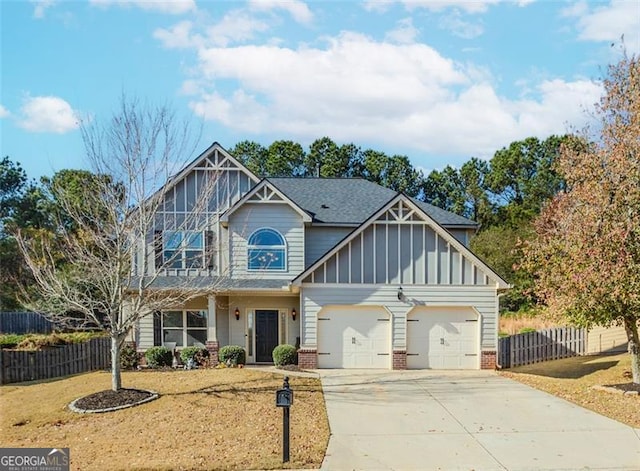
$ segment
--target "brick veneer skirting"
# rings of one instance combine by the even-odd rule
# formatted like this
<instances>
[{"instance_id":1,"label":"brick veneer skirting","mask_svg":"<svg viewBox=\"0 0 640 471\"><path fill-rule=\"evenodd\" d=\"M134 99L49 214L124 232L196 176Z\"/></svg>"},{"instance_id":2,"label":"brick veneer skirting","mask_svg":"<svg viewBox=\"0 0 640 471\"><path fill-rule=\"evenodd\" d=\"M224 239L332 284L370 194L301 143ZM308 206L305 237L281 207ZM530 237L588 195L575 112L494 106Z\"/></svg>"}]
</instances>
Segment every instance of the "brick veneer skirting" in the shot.
<instances>
[{"instance_id":1,"label":"brick veneer skirting","mask_svg":"<svg viewBox=\"0 0 640 471\"><path fill-rule=\"evenodd\" d=\"M407 363L406 350L393 350L393 360L392 368L395 370L403 370L407 369Z\"/></svg>"},{"instance_id":2,"label":"brick veneer skirting","mask_svg":"<svg viewBox=\"0 0 640 471\"><path fill-rule=\"evenodd\" d=\"M218 351L219 353L219 342L217 341L207 341L206 344L206 348L209 352L209 354L210 360L213 366L217 365L219 362Z\"/></svg>"},{"instance_id":3,"label":"brick veneer skirting","mask_svg":"<svg viewBox=\"0 0 640 471\"><path fill-rule=\"evenodd\" d=\"M317 369L317 350L313 349L298 349L298 366L303 369Z\"/></svg>"},{"instance_id":4,"label":"brick veneer skirting","mask_svg":"<svg viewBox=\"0 0 640 471\"><path fill-rule=\"evenodd\" d=\"M497 355L496 351L482 351L481 356L481 369L496 369L496 359Z\"/></svg>"}]
</instances>

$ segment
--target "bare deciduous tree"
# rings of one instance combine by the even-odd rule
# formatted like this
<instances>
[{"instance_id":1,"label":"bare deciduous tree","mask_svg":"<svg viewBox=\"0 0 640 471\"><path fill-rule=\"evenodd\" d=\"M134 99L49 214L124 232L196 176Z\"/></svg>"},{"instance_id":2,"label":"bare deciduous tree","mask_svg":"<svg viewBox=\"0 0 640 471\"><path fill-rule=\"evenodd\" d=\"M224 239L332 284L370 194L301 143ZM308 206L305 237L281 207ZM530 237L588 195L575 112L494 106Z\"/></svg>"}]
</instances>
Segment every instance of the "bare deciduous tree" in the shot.
<instances>
[{"instance_id":1,"label":"bare deciduous tree","mask_svg":"<svg viewBox=\"0 0 640 471\"><path fill-rule=\"evenodd\" d=\"M179 253L158 257L154 251L158 212L162 210L171 187L171 177L186 164L194 149L189 124L180 121L165 105L156 107L123 97L118 111L107 123L93 122L82 125L82 135L89 163L94 176L78 193L62 188L51 188L64 211L65 220L56 225L55 233L16 233L20 249L35 278L37 295L27 300L30 307L60 322L93 324L107 331L111 338L112 389L116 391L122 387L120 368L120 352L129 334L140 319L162 309L182 305L188 300L212 291L215 278L206 286L198 285L191 276L172 277L171 288L160 289L157 282L166 268L171 267ZM200 182L197 196L188 211L178 220L172 221L172 231L206 230L209 220L207 213L216 175L210 171L205 182Z\"/></svg>"}]
</instances>

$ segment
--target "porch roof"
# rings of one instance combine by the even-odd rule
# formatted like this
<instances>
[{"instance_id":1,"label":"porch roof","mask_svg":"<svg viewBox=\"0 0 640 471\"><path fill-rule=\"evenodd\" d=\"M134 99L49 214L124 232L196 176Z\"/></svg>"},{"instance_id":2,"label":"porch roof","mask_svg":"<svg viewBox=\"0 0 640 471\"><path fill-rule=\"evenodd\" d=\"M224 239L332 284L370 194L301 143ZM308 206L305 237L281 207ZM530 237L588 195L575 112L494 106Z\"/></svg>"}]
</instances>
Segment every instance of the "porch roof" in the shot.
<instances>
[{"instance_id":1,"label":"porch roof","mask_svg":"<svg viewBox=\"0 0 640 471\"><path fill-rule=\"evenodd\" d=\"M159 276L147 286L150 289L186 289L209 290L213 293L216 292L239 291L279 291L277 292L289 291L289 280L263 279L237 279L228 277L212 276ZM135 287L139 279L132 279L129 286Z\"/></svg>"}]
</instances>

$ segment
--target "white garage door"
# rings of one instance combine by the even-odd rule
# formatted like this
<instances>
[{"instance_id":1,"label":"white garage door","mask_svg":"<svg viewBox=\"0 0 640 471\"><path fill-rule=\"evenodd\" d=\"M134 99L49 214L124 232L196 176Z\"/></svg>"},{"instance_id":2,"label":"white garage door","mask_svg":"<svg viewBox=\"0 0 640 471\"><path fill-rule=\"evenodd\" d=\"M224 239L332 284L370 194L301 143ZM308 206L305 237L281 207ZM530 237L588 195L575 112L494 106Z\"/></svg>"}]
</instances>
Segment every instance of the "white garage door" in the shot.
<instances>
[{"instance_id":1,"label":"white garage door","mask_svg":"<svg viewBox=\"0 0 640 471\"><path fill-rule=\"evenodd\" d=\"M318 368L390 368L390 333L391 329L389 313L383 308L377 307L332 306L323 308L318 314Z\"/></svg>"},{"instance_id":2,"label":"white garage door","mask_svg":"<svg viewBox=\"0 0 640 471\"><path fill-rule=\"evenodd\" d=\"M469 308L419 308L409 313L407 320L407 367L411 369L431 368L436 369L479 369L479 351L478 347L479 325L477 313Z\"/></svg>"}]
</instances>

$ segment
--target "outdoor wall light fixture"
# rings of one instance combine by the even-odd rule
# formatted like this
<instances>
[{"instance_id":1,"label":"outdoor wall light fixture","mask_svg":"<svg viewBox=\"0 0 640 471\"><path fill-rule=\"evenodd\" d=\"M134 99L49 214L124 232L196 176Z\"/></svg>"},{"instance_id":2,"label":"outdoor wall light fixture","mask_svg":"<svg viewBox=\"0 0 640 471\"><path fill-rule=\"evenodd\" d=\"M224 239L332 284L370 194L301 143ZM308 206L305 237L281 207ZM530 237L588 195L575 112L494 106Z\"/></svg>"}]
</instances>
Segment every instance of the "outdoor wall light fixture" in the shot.
<instances>
[{"instance_id":1,"label":"outdoor wall light fixture","mask_svg":"<svg viewBox=\"0 0 640 471\"><path fill-rule=\"evenodd\" d=\"M403 290L403 289L401 286L398 288L397 295L398 300L402 301L404 297Z\"/></svg>"},{"instance_id":2,"label":"outdoor wall light fixture","mask_svg":"<svg viewBox=\"0 0 640 471\"><path fill-rule=\"evenodd\" d=\"M236 308L234 312L236 320L239 320L240 316L240 312L239 308Z\"/></svg>"},{"instance_id":3,"label":"outdoor wall light fixture","mask_svg":"<svg viewBox=\"0 0 640 471\"><path fill-rule=\"evenodd\" d=\"M291 312L293 321L295 321L296 320L297 312L295 308L293 308Z\"/></svg>"}]
</instances>

